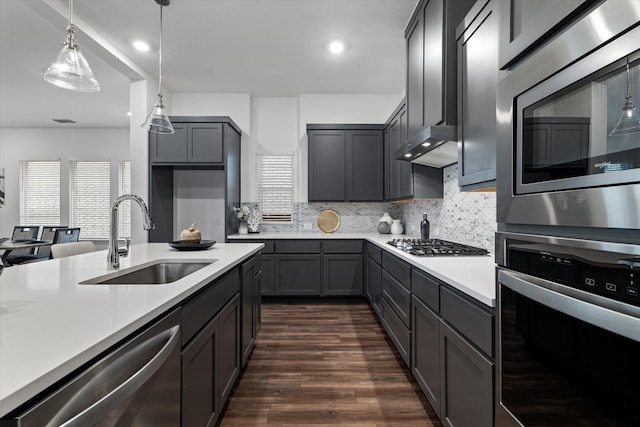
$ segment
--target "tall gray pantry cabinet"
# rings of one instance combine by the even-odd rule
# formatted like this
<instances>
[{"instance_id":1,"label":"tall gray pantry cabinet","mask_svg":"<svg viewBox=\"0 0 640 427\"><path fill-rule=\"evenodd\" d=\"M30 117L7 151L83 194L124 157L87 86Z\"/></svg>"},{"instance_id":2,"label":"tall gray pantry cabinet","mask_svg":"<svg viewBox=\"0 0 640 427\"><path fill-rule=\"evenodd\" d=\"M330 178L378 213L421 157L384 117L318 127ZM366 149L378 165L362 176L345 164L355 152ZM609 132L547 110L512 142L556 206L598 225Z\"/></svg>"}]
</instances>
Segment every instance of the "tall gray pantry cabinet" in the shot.
<instances>
[{"instance_id":1,"label":"tall gray pantry cabinet","mask_svg":"<svg viewBox=\"0 0 640 427\"><path fill-rule=\"evenodd\" d=\"M149 206L156 228L149 231L149 242L167 242L175 240L174 231L174 172L181 170L215 170L224 171L224 183L220 183L224 189L224 220L225 236L237 232L238 222L231 209L240 204L240 148L241 129L227 116L173 116L169 117L175 129L175 134L161 134L149 133Z\"/></svg>"}]
</instances>

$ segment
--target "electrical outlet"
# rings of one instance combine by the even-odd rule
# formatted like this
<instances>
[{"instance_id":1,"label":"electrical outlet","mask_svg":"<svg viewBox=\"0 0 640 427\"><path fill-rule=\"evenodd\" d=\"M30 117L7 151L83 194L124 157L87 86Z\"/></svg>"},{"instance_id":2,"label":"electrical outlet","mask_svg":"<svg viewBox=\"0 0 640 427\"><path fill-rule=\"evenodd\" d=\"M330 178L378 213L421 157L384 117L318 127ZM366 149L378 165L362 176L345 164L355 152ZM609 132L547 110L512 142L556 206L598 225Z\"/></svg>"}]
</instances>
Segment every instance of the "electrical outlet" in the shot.
<instances>
[{"instance_id":1,"label":"electrical outlet","mask_svg":"<svg viewBox=\"0 0 640 427\"><path fill-rule=\"evenodd\" d=\"M306 230L311 230L312 228L312 224L310 223L303 223L303 229Z\"/></svg>"}]
</instances>

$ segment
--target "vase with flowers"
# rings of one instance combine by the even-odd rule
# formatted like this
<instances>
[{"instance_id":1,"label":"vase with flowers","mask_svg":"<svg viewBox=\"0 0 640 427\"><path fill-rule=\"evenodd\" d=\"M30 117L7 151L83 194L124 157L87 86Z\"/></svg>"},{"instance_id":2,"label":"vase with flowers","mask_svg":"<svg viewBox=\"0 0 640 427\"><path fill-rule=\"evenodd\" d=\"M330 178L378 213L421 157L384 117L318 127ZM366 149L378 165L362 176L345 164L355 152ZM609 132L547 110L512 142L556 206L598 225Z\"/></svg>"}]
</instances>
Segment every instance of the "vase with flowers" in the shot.
<instances>
[{"instance_id":1,"label":"vase with flowers","mask_svg":"<svg viewBox=\"0 0 640 427\"><path fill-rule=\"evenodd\" d=\"M239 221L238 234L246 234L249 232L255 233L258 232L259 225L261 220L261 216L257 210L252 209L247 205L242 205L239 207L234 207L233 210L237 217Z\"/></svg>"}]
</instances>

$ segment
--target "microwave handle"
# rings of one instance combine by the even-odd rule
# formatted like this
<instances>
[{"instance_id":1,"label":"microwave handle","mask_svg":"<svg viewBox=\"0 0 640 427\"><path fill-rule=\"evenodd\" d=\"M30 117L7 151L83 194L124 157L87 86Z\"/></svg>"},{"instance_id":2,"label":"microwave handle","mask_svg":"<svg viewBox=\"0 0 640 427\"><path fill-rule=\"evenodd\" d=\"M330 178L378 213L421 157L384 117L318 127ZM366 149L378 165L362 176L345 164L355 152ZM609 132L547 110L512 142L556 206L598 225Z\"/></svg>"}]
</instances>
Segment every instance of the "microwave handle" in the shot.
<instances>
[{"instance_id":1,"label":"microwave handle","mask_svg":"<svg viewBox=\"0 0 640 427\"><path fill-rule=\"evenodd\" d=\"M506 287L536 302L560 312L606 330L636 341L640 341L640 307L634 306L569 287L525 274L505 269L498 269L498 285Z\"/></svg>"},{"instance_id":2,"label":"microwave handle","mask_svg":"<svg viewBox=\"0 0 640 427\"><path fill-rule=\"evenodd\" d=\"M169 357L179 341L180 336L179 331L179 326L177 325L166 330L151 338L141 345L133 349L133 352L140 351L144 351L145 343L159 339L163 339L167 341L158 352L141 368L122 383L116 387L99 400L93 403L88 402L86 408L72 418L60 425L60 427L79 427L93 424L115 407L118 403L127 398L144 385L163 365ZM104 375L108 375L108 367L104 373ZM125 353L124 358L128 357ZM100 376L96 377L98 381Z\"/></svg>"}]
</instances>

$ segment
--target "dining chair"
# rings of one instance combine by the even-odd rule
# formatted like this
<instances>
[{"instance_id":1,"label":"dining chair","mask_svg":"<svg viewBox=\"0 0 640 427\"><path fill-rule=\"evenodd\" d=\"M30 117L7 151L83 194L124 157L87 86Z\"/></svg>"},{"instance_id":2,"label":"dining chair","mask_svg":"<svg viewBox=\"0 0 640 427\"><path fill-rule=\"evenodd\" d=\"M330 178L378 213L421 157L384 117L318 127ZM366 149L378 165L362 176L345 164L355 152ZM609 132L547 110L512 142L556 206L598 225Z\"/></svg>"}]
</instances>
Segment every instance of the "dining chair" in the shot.
<instances>
[{"instance_id":1,"label":"dining chair","mask_svg":"<svg viewBox=\"0 0 640 427\"><path fill-rule=\"evenodd\" d=\"M43 226L42 229L40 240L52 243L54 239L56 231L69 228L68 226ZM43 246L39 247L35 255L37 259L46 259L50 258L51 250L51 246Z\"/></svg>"},{"instance_id":2,"label":"dining chair","mask_svg":"<svg viewBox=\"0 0 640 427\"><path fill-rule=\"evenodd\" d=\"M40 227L38 226L15 226L11 238L13 241L20 240L37 240ZM12 250L10 254L6 258L6 262L11 265L18 264L28 260L34 259L35 248L29 248L27 249L18 249Z\"/></svg>"},{"instance_id":3,"label":"dining chair","mask_svg":"<svg viewBox=\"0 0 640 427\"><path fill-rule=\"evenodd\" d=\"M55 244L51 246L51 256L53 259L57 259L74 255L95 251L95 244L91 241L84 241L80 242L73 242L61 243Z\"/></svg>"},{"instance_id":4,"label":"dining chair","mask_svg":"<svg viewBox=\"0 0 640 427\"><path fill-rule=\"evenodd\" d=\"M63 243L78 242L79 238L80 231L80 227L66 227L68 228L59 229L55 230L53 239L52 243L55 244Z\"/></svg>"}]
</instances>

